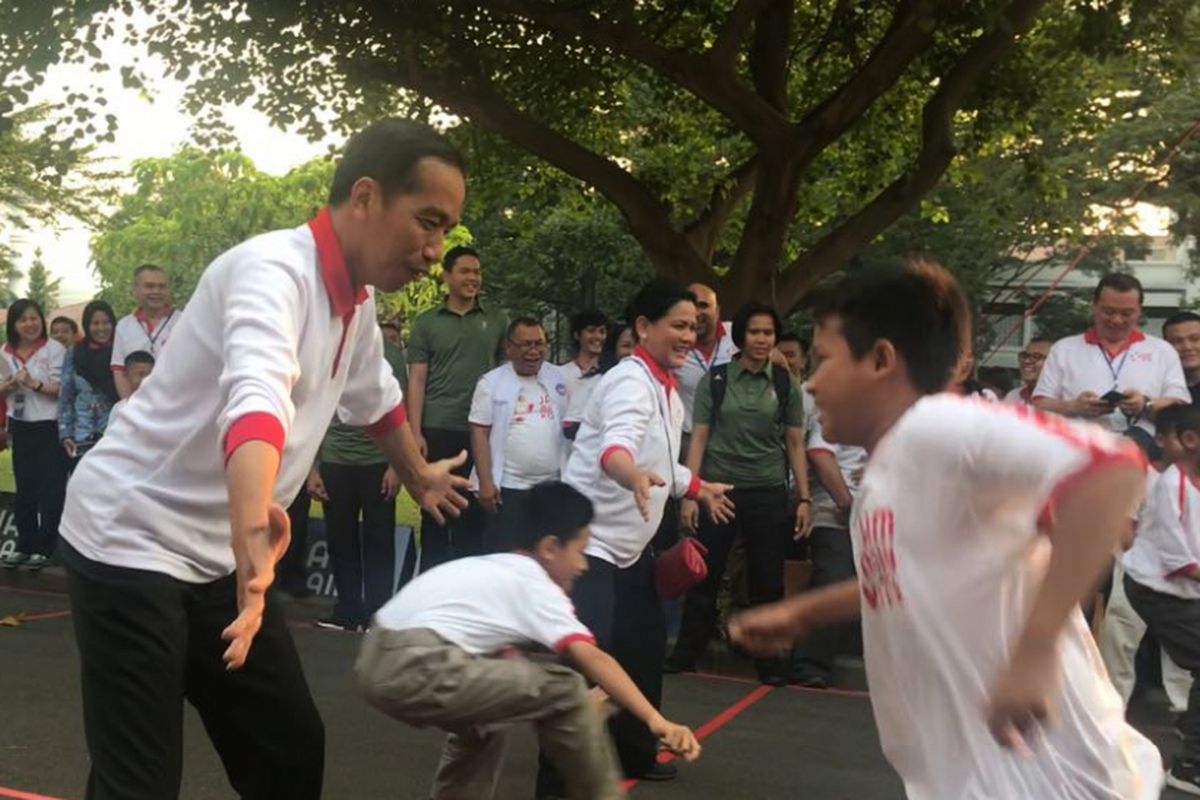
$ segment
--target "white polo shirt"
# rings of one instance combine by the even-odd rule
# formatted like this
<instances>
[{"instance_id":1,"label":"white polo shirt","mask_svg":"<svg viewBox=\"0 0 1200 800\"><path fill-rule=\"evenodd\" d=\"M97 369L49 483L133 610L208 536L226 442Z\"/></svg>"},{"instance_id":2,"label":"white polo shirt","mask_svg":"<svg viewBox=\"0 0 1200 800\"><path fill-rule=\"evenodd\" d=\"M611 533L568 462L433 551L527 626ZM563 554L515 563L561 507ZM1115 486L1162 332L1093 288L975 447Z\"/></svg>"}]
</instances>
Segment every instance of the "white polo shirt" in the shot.
<instances>
[{"instance_id":1,"label":"white polo shirt","mask_svg":"<svg viewBox=\"0 0 1200 800\"><path fill-rule=\"evenodd\" d=\"M185 582L209 582L234 572L224 463L236 447L249 440L267 440L282 452L272 498L285 507L293 501L313 464L330 419L336 412L340 420L378 434L404 423L400 389L385 358L371 291L353 288L326 208L306 226L260 235L222 254L207 268L178 324L171 357L158 364L73 474L60 529L63 538L85 558L111 565L161 572Z\"/></svg>"},{"instance_id":2,"label":"white polo shirt","mask_svg":"<svg viewBox=\"0 0 1200 800\"><path fill-rule=\"evenodd\" d=\"M1191 398L1178 355L1170 343L1135 329L1126 345L1117 353L1109 354L1093 327L1083 334L1061 339L1052 346L1033 396L1071 401L1087 390L1102 396L1110 391L1137 390L1150 399L1173 398L1191 403ZM1120 433L1126 431L1130 424L1119 409L1108 415L1090 420L1109 430ZM1143 418L1136 424L1150 434L1154 434L1154 424Z\"/></svg>"},{"instance_id":3,"label":"white polo shirt","mask_svg":"<svg viewBox=\"0 0 1200 800\"><path fill-rule=\"evenodd\" d=\"M1155 747L1125 722L1123 704L1110 683L1082 614L1074 609L1059 642L1060 685L1054 698L1055 722L1041 728L1029 754L1003 749L993 738L985 721L990 695L1005 670L1048 565L1050 540L1038 535L1037 520L1050 518L1054 504L1085 475L1121 463L1142 464L1135 446L1093 427L1032 410L946 394L921 399L895 424L872 454L852 517L851 534L860 583L865 663L882 749L904 783L909 800L960 798L1103 798L1131 800L1158 798L1163 764Z\"/></svg>"},{"instance_id":4,"label":"white polo shirt","mask_svg":"<svg viewBox=\"0 0 1200 800\"><path fill-rule=\"evenodd\" d=\"M1021 384L1008 392L1003 399L1004 403L1010 405L1032 405L1033 390L1023 384Z\"/></svg>"},{"instance_id":5,"label":"white polo shirt","mask_svg":"<svg viewBox=\"0 0 1200 800\"><path fill-rule=\"evenodd\" d=\"M1200 582L1190 577L1200 571L1200 490L1177 466L1171 465L1157 478L1140 515L1134 543L1122 558L1126 573L1136 582L1155 591L1190 600L1200 599Z\"/></svg>"},{"instance_id":6,"label":"white polo shirt","mask_svg":"<svg viewBox=\"0 0 1200 800\"><path fill-rule=\"evenodd\" d=\"M125 360L131 353L138 351L148 352L158 360L182 314L179 309L169 306L165 309L165 315L153 322L146 317L144 311L139 307L132 313L119 320L114 331L111 366L114 371L123 371Z\"/></svg>"},{"instance_id":7,"label":"white polo shirt","mask_svg":"<svg viewBox=\"0 0 1200 800\"><path fill-rule=\"evenodd\" d=\"M824 437L819 413L815 412L806 418L808 425L806 432L806 453L810 456L816 453L827 453L833 455L843 479L852 496L857 496L868 459L867 451L861 447L829 443ZM810 478L814 527L846 529L847 525L838 519L837 506L829 492L816 476L815 472L810 469Z\"/></svg>"},{"instance_id":8,"label":"white polo shirt","mask_svg":"<svg viewBox=\"0 0 1200 800\"><path fill-rule=\"evenodd\" d=\"M668 496L694 496L699 489L699 479L678 461L684 411L675 377L661 368L639 345L632 356L621 361L604 375L586 410L563 473L563 481L579 490L593 502L595 514L586 553L624 568L636 563L653 537L661 521ZM650 488L650 520L644 520L636 506L633 493L613 480L603 469L604 462L620 449L632 455L637 465L661 477L666 485Z\"/></svg>"},{"instance_id":9,"label":"white polo shirt","mask_svg":"<svg viewBox=\"0 0 1200 800\"><path fill-rule=\"evenodd\" d=\"M598 365L587 372L583 371L576 362L573 360L559 366L565 376L568 393L568 403L564 422L571 423L576 423L580 421L593 391L599 384L602 373Z\"/></svg>"},{"instance_id":10,"label":"white polo shirt","mask_svg":"<svg viewBox=\"0 0 1200 800\"><path fill-rule=\"evenodd\" d=\"M4 367L1 375L7 379L22 369L26 369L31 379L45 383L59 383L67 352L61 343L47 337L40 342L26 358L19 356L11 345L6 344L2 347ZM7 414L10 419L26 422L58 421L58 399L22 386L7 397Z\"/></svg>"},{"instance_id":11,"label":"white polo shirt","mask_svg":"<svg viewBox=\"0 0 1200 800\"><path fill-rule=\"evenodd\" d=\"M697 348L693 348L682 366L674 370L679 386L679 393L682 399L685 413L683 431L689 433L692 429L692 422L695 394L701 379L715 366L729 363L735 354L736 350L729 332L731 324L726 322L719 322L716 335L712 349L706 354Z\"/></svg>"},{"instance_id":12,"label":"white polo shirt","mask_svg":"<svg viewBox=\"0 0 1200 800\"><path fill-rule=\"evenodd\" d=\"M596 642L593 634L578 618L571 600L534 558L517 552L463 558L440 565L416 577L376 613L375 624L390 630L428 629L473 655L491 654L511 646L519 646L533 642L560 653L574 641Z\"/></svg>"}]
</instances>

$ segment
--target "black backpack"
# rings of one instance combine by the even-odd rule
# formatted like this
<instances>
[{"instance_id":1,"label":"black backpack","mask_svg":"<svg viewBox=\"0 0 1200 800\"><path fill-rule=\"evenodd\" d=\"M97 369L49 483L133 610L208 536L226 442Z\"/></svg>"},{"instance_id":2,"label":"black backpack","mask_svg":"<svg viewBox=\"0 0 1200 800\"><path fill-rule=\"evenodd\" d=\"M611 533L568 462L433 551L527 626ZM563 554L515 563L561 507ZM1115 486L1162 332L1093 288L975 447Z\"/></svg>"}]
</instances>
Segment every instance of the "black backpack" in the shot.
<instances>
[{"instance_id":1,"label":"black backpack","mask_svg":"<svg viewBox=\"0 0 1200 800\"><path fill-rule=\"evenodd\" d=\"M786 419L790 399L791 381L789 372L769 362L767 367L770 371L777 400L776 424L781 430ZM711 397L710 427L716 427L727 386L727 363L713 366L709 372Z\"/></svg>"}]
</instances>

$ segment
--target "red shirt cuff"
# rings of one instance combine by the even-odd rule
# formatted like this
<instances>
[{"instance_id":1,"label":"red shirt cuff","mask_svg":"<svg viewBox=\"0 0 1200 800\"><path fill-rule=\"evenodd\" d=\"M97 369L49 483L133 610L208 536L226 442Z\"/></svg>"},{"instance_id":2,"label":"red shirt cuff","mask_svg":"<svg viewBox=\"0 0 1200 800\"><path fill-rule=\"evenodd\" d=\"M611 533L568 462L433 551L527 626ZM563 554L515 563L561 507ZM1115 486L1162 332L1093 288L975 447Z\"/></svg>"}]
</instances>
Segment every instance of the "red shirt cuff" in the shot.
<instances>
[{"instance_id":1,"label":"red shirt cuff","mask_svg":"<svg viewBox=\"0 0 1200 800\"><path fill-rule=\"evenodd\" d=\"M556 642L553 648L555 652L560 654L564 652L567 647L576 641L580 641L595 645L596 643L595 637L589 633L576 632L565 636Z\"/></svg>"},{"instance_id":2,"label":"red shirt cuff","mask_svg":"<svg viewBox=\"0 0 1200 800\"><path fill-rule=\"evenodd\" d=\"M823 454L827 454L831 456L836 456L836 453L832 449L821 447L814 447L806 450L806 455Z\"/></svg>"},{"instance_id":3,"label":"red shirt cuff","mask_svg":"<svg viewBox=\"0 0 1200 800\"><path fill-rule=\"evenodd\" d=\"M1194 575L1197 571L1200 571L1200 564L1194 562L1185 566L1168 573L1167 572L1166 578L1171 579L1179 577Z\"/></svg>"},{"instance_id":4,"label":"red shirt cuff","mask_svg":"<svg viewBox=\"0 0 1200 800\"><path fill-rule=\"evenodd\" d=\"M688 499L695 499L699 494L701 487L701 481L697 476L693 475L690 482L687 490L684 495Z\"/></svg>"},{"instance_id":5,"label":"red shirt cuff","mask_svg":"<svg viewBox=\"0 0 1200 800\"><path fill-rule=\"evenodd\" d=\"M1055 486L1037 516L1037 528L1043 532L1048 532L1056 523L1056 508L1065 496L1074 490L1076 486L1085 479L1104 469L1119 465L1133 465L1145 470L1146 458L1132 442L1123 442L1121 447L1112 451L1092 450L1090 459L1082 468L1068 475Z\"/></svg>"},{"instance_id":6,"label":"red shirt cuff","mask_svg":"<svg viewBox=\"0 0 1200 800\"><path fill-rule=\"evenodd\" d=\"M124 372L126 368L122 365L110 365L111 372Z\"/></svg>"},{"instance_id":7,"label":"red shirt cuff","mask_svg":"<svg viewBox=\"0 0 1200 800\"><path fill-rule=\"evenodd\" d=\"M612 445L607 448L601 453L600 462L602 469L606 467L606 463L612 455L619 451L623 451L629 454L632 459L633 453L625 445Z\"/></svg>"},{"instance_id":8,"label":"red shirt cuff","mask_svg":"<svg viewBox=\"0 0 1200 800\"><path fill-rule=\"evenodd\" d=\"M240 417L231 425L225 439L224 452L224 460L226 464L236 449L246 442L254 440L266 442L274 447L281 455L286 438L283 426L279 419L272 414L265 412L251 412Z\"/></svg>"},{"instance_id":9,"label":"red shirt cuff","mask_svg":"<svg viewBox=\"0 0 1200 800\"><path fill-rule=\"evenodd\" d=\"M373 437L378 437L398 428L406 422L406 412L403 402L387 413L380 419L364 428L364 432Z\"/></svg>"}]
</instances>

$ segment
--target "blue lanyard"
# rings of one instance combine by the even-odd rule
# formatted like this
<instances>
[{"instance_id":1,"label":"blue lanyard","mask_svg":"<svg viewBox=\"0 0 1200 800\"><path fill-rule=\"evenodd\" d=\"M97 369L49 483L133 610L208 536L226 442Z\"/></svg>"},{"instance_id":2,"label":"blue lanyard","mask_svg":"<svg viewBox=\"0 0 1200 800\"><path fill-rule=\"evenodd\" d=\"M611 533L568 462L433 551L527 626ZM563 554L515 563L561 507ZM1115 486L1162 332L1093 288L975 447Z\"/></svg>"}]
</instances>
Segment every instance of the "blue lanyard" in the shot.
<instances>
[{"instance_id":1,"label":"blue lanyard","mask_svg":"<svg viewBox=\"0 0 1200 800\"><path fill-rule=\"evenodd\" d=\"M1120 373L1129 355L1132 348L1132 344L1126 348L1119 363L1114 368L1112 359L1102 344L1097 344L1112 376L1114 389L1120 388L1118 382Z\"/></svg>"}]
</instances>

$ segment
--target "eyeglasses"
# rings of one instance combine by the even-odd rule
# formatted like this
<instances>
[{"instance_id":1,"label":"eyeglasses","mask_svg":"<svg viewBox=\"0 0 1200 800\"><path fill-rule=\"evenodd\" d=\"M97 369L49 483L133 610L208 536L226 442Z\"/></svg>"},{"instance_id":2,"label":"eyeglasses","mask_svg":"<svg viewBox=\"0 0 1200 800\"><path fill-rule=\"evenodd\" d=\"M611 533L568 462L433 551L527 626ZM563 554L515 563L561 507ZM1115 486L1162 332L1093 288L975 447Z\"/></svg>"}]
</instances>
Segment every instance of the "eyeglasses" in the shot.
<instances>
[{"instance_id":1,"label":"eyeglasses","mask_svg":"<svg viewBox=\"0 0 1200 800\"><path fill-rule=\"evenodd\" d=\"M1018 354L1018 360L1025 362L1040 362L1045 360L1047 356L1045 354L1023 351Z\"/></svg>"},{"instance_id":2,"label":"eyeglasses","mask_svg":"<svg viewBox=\"0 0 1200 800\"><path fill-rule=\"evenodd\" d=\"M509 344L518 349L523 351L536 350L541 350L547 348L547 342L543 340L535 340L520 342L511 340L508 340Z\"/></svg>"}]
</instances>

